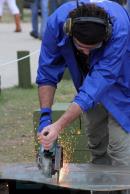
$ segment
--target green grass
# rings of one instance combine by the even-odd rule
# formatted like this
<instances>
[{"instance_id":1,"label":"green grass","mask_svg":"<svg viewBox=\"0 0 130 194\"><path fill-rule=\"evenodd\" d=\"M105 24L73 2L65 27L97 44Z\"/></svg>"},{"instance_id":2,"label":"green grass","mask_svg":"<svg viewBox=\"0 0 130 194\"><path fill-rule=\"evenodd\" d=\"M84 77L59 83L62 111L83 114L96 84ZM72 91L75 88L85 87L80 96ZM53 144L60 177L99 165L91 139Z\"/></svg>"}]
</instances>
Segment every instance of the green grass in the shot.
<instances>
[{"instance_id":1,"label":"green grass","mask_svg":"<svg viewBox=\"0 0 130 194\"><path fill-rule=\"evenodd\" d=\"M35 159L34 133L33 124L33 112L38 109L39 109L39 104L37 92L37 88L38 87L34 86L30 89L21 89L17 87L10 88L2 90L2 92L0 96L0 162L25 162L34 161ZM55 97L55 102L69 102L73 99L75 92L75 90L73 86L71 81L63 81L59 84Z\"/></svg>"}]
</instances>

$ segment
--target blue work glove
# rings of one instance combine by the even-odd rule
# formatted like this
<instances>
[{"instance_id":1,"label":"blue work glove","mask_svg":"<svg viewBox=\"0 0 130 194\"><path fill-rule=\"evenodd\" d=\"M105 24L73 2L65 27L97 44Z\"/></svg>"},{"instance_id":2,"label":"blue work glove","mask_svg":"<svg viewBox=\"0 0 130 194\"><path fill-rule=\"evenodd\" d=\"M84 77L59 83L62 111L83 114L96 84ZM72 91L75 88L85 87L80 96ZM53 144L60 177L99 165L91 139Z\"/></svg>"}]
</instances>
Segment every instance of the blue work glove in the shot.
<instances>
[{"instance_id":1,"label":"blue work glove","mask_svg":"<svg viewBox=\"0 0 130 194\"><path fill-rule=\"evenodd\" d=\"M52 123L51 112L52 112L50 108L41 108L41 114L39 122L39 127L38 125L37 132L40 133L43 129L43 128L51 124Z\"/></svg>"}]
</instances>

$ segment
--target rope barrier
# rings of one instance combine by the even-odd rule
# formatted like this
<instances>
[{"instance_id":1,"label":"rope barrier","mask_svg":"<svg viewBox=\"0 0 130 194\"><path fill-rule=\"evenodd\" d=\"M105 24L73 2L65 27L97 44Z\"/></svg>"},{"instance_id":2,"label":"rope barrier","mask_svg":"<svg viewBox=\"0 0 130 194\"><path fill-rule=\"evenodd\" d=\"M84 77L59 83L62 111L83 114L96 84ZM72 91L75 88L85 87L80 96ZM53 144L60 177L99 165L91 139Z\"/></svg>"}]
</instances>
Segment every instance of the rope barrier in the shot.
<instances>
[{"instance_id":1,"label":"rope barrier","mask_svg":"<svg viewBox=\"0 0 130 194\"><path fill-rule=\"evenodd\" d=\"M29 57L35 54L36 53L37 53L41 50L38 50L40 49L36 50L30 54L18 59L12 60L5 63L1 65L0 64L0 68L13 63L20 61Z\"/></svg>"}]
</instances>

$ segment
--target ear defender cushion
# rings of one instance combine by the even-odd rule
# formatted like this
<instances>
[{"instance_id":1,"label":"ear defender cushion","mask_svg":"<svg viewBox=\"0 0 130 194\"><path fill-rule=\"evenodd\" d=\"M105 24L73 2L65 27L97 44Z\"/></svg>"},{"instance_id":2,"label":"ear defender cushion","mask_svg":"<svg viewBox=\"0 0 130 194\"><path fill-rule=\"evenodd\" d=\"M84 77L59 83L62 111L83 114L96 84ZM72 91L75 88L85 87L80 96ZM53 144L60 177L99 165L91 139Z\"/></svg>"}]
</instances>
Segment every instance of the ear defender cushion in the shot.
<instances>
[{"instance_id":1,"label":"ear defender cushion","mask_svg":"<svg viewBox=\"0 0 130 194\"><path fill-rule=\"evenodd\" d=\"M72 18L68 18L64 24L63 26L63 30L66 35L71 36L72 34Z\"/></svg>"}]
</instances>

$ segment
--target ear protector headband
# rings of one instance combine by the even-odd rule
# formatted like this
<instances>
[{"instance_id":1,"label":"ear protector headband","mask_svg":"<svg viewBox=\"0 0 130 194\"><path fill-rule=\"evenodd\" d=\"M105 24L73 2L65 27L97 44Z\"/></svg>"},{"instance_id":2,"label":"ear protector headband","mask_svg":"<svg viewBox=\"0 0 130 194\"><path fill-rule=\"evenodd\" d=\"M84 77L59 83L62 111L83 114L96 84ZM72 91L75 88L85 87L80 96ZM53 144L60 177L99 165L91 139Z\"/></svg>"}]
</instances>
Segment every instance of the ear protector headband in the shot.
<instances>
[{"instance_id":1,"label":"ear protector headband","mask_svg":"<svg viewBox=\"0 0 130 194\"><path fill-rule=\"evenodd\" d=\"M80 24L90 22L98 24L104 25L106 30L106 34L105 41L108 40L108 39L110 36L112 32L112 26L110 22L110 20L108 17L107 21L103 19L95 17L91 17L87 16L89 17L79 17L72 19L73 18L68 18L64 24L63 29L64 33L68 35L68 36L72 36L72 29L74 24ZM79 4L76 5L79 7Z\"/></svg>"}]
</instances>

